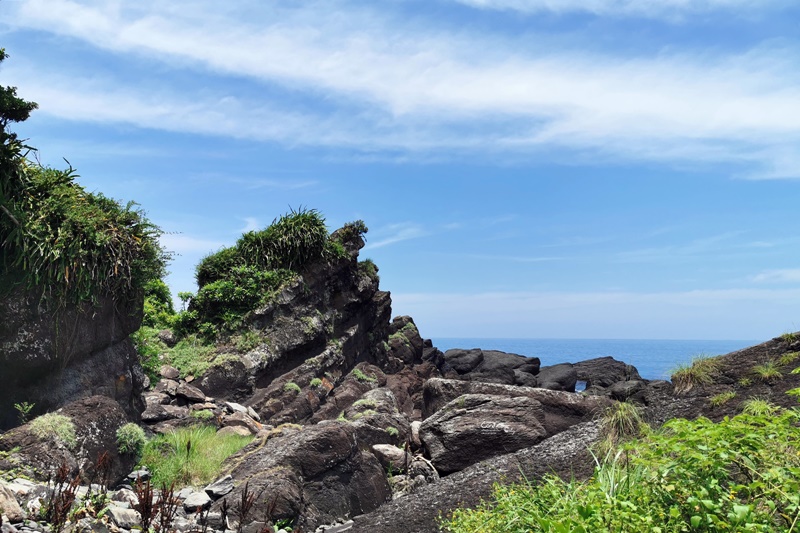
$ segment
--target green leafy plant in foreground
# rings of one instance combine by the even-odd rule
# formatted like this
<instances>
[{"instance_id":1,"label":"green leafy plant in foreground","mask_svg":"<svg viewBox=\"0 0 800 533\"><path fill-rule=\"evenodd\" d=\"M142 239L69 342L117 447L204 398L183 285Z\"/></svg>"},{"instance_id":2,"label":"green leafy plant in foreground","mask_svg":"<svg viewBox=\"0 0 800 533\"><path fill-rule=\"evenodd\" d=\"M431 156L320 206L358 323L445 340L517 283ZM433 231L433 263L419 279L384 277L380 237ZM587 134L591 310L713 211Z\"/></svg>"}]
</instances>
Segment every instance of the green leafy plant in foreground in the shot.
<instances>
[{"instance_id":1,"label":"green leafy plant in foreground","mask_svg":"<svg viewBox=\"0 0 800 533\"><path fill-rule=\"evenodd\" d=\"M693 420L677 419L667 422L661 430L624 445L622 451L598 460L594 475L587 481L566 481L550 475L539 481L505 486L495 485L492 501L485 501L475 509L458 509L442 524L451 533L494 532L646 532L658 533L703 532L797 532L800 524L800 410L774 408L770 414L742 414L714 423L704 418Z\"/></svg>"},{"instance_id":2,"label":"green leafy plant in foreground","mask_svg":"<svg viewBox=\"0 0 800 533\"><path fill-rule=\"evenodd\" d=\"M168 486L174 482L180 486L187 484L201 485L209 483L218 477L222 463L225 459L238 451L253 439L252 437L235 435L218 435L215 428L210 426L196 426L188 428L182 428L164 435L160 435L150 440L144 447L141 463L147 466L153 474L153 484Z\"/></svg>"}]
</instances>

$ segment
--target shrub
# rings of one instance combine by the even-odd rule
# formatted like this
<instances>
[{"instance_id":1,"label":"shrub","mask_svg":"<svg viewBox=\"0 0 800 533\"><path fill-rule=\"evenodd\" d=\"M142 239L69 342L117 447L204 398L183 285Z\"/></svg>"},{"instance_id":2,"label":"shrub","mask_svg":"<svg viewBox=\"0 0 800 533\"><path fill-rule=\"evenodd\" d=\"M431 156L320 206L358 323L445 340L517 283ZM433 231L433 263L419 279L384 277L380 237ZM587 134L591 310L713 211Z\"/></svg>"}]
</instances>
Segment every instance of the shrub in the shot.
<instances>
[{"instance_id":1,"label":"shrub","mask_svg":"<svg viewBox=\"0 0 800 533\"><path fill-rule=\"evenodd\" d=\"M388 426L385 430L388 435L392 437L398 437L399 433L398 429L392 426Z\"/></svg>"},{"instance_id":2,"label":"shrub","mask_svg":"<svg viewBox=\"0 0 800 533\"><path fill-rule=\"evenodd\" d=\"M175 314L170 291L168 287L164 281L160 279L155 279L147 282L144 287L144 308L142 325L151 327L163 329L171 327Z\"/></svg>"},{"instance_id":3,"label":"shrub","mask_svg":"<svg viewBox=\"0 0 800 533\"><path fill-rule=\"evenodd\" d=\"M205 409L201 410L192 411L191 416L200 421L206 422L214 419L214 413L210 410Z\"/></svg>"},{"instance_id":4,"label":"shrub","mask_svg":"<svg viewBox=\"0 0 800 533\"><path fill-rule=\"evenodd\" d=\"M320 387L322 384L323 383L321 379L319 378L314 378L310 381L309 385L314 388Z\"/></svg>"},{"instance_id":5,"label":"shrub","mask_svg":"<svg viewBox=\"0 0 800 533\"><path fill-rule=\"evenodd\" d=\"M731 400L736 396L736 391L726 391L715 395L710 398L709 402L712 407L719 407L727 403Z\"/></svg>"},{"instance_id":6,"label":"shrub","mask_svg":"<svg viewBox=\"0 0 800 533\"><path fill-rule=\"evenodd\" d=\"M770 381L782 378L782 374L778 369L775 363L771 361L769 361L762 364L753 367L753 371L760 380L765 381Z\"/></svg>"},{"instance_id":7,"label":"shrub","mask_svg":"<svg viewBox=\"0 0 800 533\"><path fill-rule=\"evenodd\" d=\"M752 380L748 377L742 377L738 380L738 384L743 387L747 387L751 385L752 384Z\"/></svg>"},{"instance_id":8,"label":"shrub","mask_svg":"<svg viewBox=\"0 0 800 533\"><path fill-rule=\"evenodd\" d=\"M301 390L300 386L293 382L288 382L283 386L283 390L287 392L293 392L297 393L301 392Z\"/></svg>"},{"instance_id":9,"label":"shrub","mask_svg":"<svg viewBox=\"0 0 800 533\"><path fill-rule=\"evenodd\" d=\"M252 440L250 436L228 435L218 435L214 427L205 425L179 429L152 439L145 445L141 462L151 470L153 484L159 486L168 486L173 482L181 486L189 484L202 485L209 483L217 478L224 460L239 450Z\"/></svg>"},{"instance_id":10,"label":"shrub","mask_svg":"<svg viewBox=\"0 0 800 533\"><path fill-rule=\"evenodd\" d=\"M352 404L355 408L362 407L375 408L377 405L376 401L369 399L359 399Z\"/></svg>"},{"instance_id":11,"label":"shrub","mask_svg":"<svg viewBox=\"0 0 800 533\"><path fill-rule=\"evenodd\" d=\"M365 274L372 279L378 279L378 268L375 264L372 259L367 258L362 261L358 262L359 271Z\"/></svg>"},{"instance_id":12,"label":"shrub","mask_svg":"<svg viewBox=\"0 0 800 533\"><path fill-rule=\"evenodd\" d=\"M617 402L604 411L601 420L600 438L598 444L599 451L604 454L616 448L622 442L641 435L649 430L649 427L642 417L641 409L635 403Z\"/></svg>"},{"instance_id":13,"label":"shrub","mask_svg":"<svg viewBox=\"0 0 800 533\"><path fill-rule=\"evenodd\" d=\"M38 438L43 439L50 440L61 443L69 448L74 447L77 443L74 424L69 417L55 413L48 413L34 419L30 424L30 429Z\"/></svg>"},{"instance_id":14,"label":"shrub","mask_svg":"<svg viewBox=\"0 0 800 533\"><path fill-rule=\"evenodd\" d=\"M117 446L121 454L131 454L136 456L140 455L146 443L146 437L143 429L134 423L127 423L119 428L116 433Z\"/></svg>"},{"instance_id":15,"label":"shrub","mask_svg":"<svg viewBox=\"0 0 800 533\"><path fill-rule=\"evenodd\" d=\"M754 397L746 400L742 405L742 409L743 413L754 416L768 416L777 413L781 408L762 398Z\"/></svg>"},{"instance_id":16,"label":"shrub","mask_svg":"<svg viewBox=\"0 0 800 533\"><path fill-rule=\"evenodd\" d=\"M719 369L719 357L710 357L701 355L694 358L690 365L681 365L674 371L671 377L674 386L674 390L676 394L686 393L696 386L706 385L712 383Z\"/></svg>"}]
</instances>

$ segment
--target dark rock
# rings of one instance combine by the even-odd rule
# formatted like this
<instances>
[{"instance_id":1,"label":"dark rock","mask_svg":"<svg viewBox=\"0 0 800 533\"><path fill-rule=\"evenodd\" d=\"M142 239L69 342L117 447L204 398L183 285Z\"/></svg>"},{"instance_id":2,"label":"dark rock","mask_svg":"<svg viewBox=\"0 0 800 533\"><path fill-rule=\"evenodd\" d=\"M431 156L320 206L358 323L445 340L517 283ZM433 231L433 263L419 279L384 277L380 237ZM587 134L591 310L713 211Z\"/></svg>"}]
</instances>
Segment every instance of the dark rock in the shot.
<instances>
[{"instance_id":1,"label":"dark rock","mask_svg":"<svg viewBox=\"0 0 800 533\"><path fill-rule=\"evenodd\" d=\"M503 385L499 384L440 379L434 378L427 381L424 390L424 403L423 417L431 416L449 402L465 394L485 394L508 397L526 397L534 399L541 403L545 414L544 425L549 437L576 424L592 419L613 402L605 398L536 388Z\"/></svg>"},{"instance_id":2,"label":"dark rock","mask_svg":"<svg viewBox=\"0 0 800 533\"><path fill-rule=\"evenodd\" d=\"M168 420L186 418L189 414L189 409L185 407L170 405L155 404L148 406L141 416L142 421L148 424Z\"/></svg>"},{"instance_id":3,"label":"dark rock","mask_svg":"<svg viewBox=\"0 0 800 533\"><path fill-rule=\"evenodd\" d=\"M544 414L541 404L534 399L523 397L512 398L488 395L466 394L452 401L422 423L419 436L430 453L432 463L440 473L452 473L478 461L534 445L545 438L546 432L543 426Z\"/></svg>"},{"instance_id":4,"label":"dark rock","mask_svg":"<svg viewBox=\"0 0 800 533\"><path fill-rule=\"evenodd\" d=\"M538 381L536 377L530 373L516 369L513 371L514 375L514 385L523 386L534 387L538 387Z\"/></svg>"},{"instance_id":5,"label":"dark rock","mask_svg":"<svg viewBox=\"0 0 800 533\"><path fill-rule=\"evenodd\" d=\"M150 471L146 467L144 468L138 469L131 472L127 475L127 479L134 483L141 480L143 482L151 479L152 475Z\"/></svg>"},{"instance_id":6,"label":"dark rock","mask_svg":"<svg viewBox=\"0 0 800 533\"><path fill-rule=\"evenodd\" d=\"M474 349L469 350L453 349L444 353L445 364L443 370L449 368L455 371L461 379L493 383L512 384L518 383L521 378L516 377L514 370L533 375L537 373L540 365L539 359L498 351Z\"/></svg>"},{"instance_id":7,"label":"dark rock","mask_svg":"<svg viewBox=\"0 0 800 533\"><path fill-rule=\"evenodd\" d=\"M135 458L130 454L120 454L117 447L116 438L116 431L129 420L119 404L112 399L105 396L93 396L68 404L59 410L58 414L65 416L75 425L75 444L71 446L54 436L37 437L31 430L30 423L13 429L5 433L0 441L0 451L9 452L6 460L30 478L44 480L64 463L75 474L81 473L83 480L92 479L95 474L95 467L101 455L106 454L109 465L108 477L111 484L121 479L131 470L135 463Z\"/></svg>"},{"instance_id":8,"label":"dark rock","mask_svg":"<svg viewBox=\"0 0 800 533\"><path fill-rule=\"evenodd\" d=\"M378 444L394 444L403 443L410 437L410 423L407 417L398 411L397 403L394 396L390 390L384 387L368 391L348 408L343 413L345 419L352 422L356 430L359 442L366 446L370 446Z\"/></svg>"},{"instance_id":9,"label":"dark rock","mask_svg":"<svg viewBox=\"0 0 800 533\"><path fill-rule=\"evenodd\" d=\"M572 364L568 363L563 363L550 366L542 367L536 377L538 383L538 387L551 390L574 392L578 376L577 372Z\"/></svg>"},{"instance_id":10,"label":"dark rock","mask_svg":"<svg viewBox=\"0 0 800 533\"><path fill-rule=\"evenodd\" d=\"M50 307L33 294L17 290L0 299L0 364L3 370L0 374L0 430L18 425L13 404L23 401L35 404L34 415L54 410L72 401L94 395L103 395L115 399L126 412L128 418L134 419L143 408L141 397L144 379L144 374L138 361L138 356L128 336L139 328L142 314L142 295L135 296L127 301L116 301L107 297L98 297L96 305L86 303L76 306L71 304L57 310Z\"/></svg>"},{"instance_id":11,"label":"dark rock","mask_svg":"<svg viewBox=\"0 0 800 533\"><path fill-rule=\"evenodd\" d=\"M566 480L573 478L580 480L588 478L594 471L594 461L588 451L589 446L598 438L598 423L591 421L574 427L535 446L510 454L486 460L444 478L437 482L420 487L411 494L383 505L371 513L354 518L354 526L348 533L398 533L439 531L439 519L459 507L475 507L483 499L490 499L493 483L529 482L534 483L545 475L556 475Z\"/></svg>"},{"instance_id":12,"label":"dark rock","mask_svg":"<svg viewBox=\"0 0 800 533\"><path fill-rule=\"evenodd\" d=\"M601 387L608 387L620 381L635 380L640 380L641 378L636 368L621 361L616 360L609 356L582 361L574 364L578 380L586 382L586 387L598 386Z\"/></svg>"},{"instance_id":13,"label":"dark rock","mask_svg":"<svg viewBox=\"0 0 800 533\"><path fill-rule=\"evenodd\" d=\"M166 345L171 348L177 344L178 340L177 336L169 329L165 329L158 332L158 338ZM161 375L164 377L168 377L171 379L176 379L178 376L173 377Z\"/></svg>"},{"instance_id":14,"label":"dark rock","mask_svg":"<svg viewBox=\"0 0 800 533\"><path fill-rule=\"evenodd\" d=\"M194 513L207 509L211 505L212 501L211 497L204 491L196 491L189 494L183 502L183 509L187 514Z\"/></svg>"},{"instance_id":15,"label":"dark rock","mask_svg":"<svg viewBox=\"0 0 800 533\"><path fill-rule=\"evenodd\" d=\"M173 397L176 395L179 384L178 382L170 379L162 379L155 385L154 392L160 393L164 393L168 395Z\"/></svg>"},{"instance_id":16,"label":"dark rock","mask_svg":"<svg viewBox=\"0 0 800 533\"><path fill-rule=\"evenodd\" d=\"M204 490L211 498L216 500L229 493L233 490L233 481L231 476L228 475L221 478L204 488Z\"/></svg>"},{"instance_id":17,"label":"dark rock","mask_svg":"<svg viewBox=\"0 0 800 533\"><path fill-rule=\"evenodd\" d=\"M359 449L355 428L346 423L326 422L261 442L256 440L226 461L228 472L236 479L248 479L248 491L269 496L257 500L254 516L262 516L268 505L274 504L273 519L297 518L296 528L307 531L340 518L361 514L375 509L390 498L391 494L383 469L372 454ZM244 488L240 485L226 498L230 501L238 501ZM215 511L220 504L219 500L214 506Z\"/></svg>"},{"instance_id":18,"label":"dark rock","mask_svg":"<svg viewBox=\"0 0 800 533\"><path fill-rule=\"evenodd\" d=\"M204 392L197 387L184 383L180 383L176 390L176 397L183 398L190 402L195 403L205 402L206 396Z\"/></svg>"},{"instance_id":19,"label":"dark rock","mask_svg":"<svg viewBox=\"0 0 800 533\"><path fill-rule=\"evenodd\" d=\"M645 382L638 380L633 380L631 381L619 381L611 385L608 389L610 395L614 400L625 401L635 396L636 394L644 391L646 387Z\"/></svg>"}]
</instances>

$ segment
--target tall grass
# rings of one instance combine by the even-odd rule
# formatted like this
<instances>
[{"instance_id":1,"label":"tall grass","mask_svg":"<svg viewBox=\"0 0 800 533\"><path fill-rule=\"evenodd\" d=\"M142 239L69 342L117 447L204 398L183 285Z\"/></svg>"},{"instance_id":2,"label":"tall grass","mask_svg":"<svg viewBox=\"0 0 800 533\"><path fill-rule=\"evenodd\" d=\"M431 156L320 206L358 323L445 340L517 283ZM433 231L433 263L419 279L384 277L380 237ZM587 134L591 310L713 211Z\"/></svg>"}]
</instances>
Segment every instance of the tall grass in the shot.
<instances>
[{"instance_id":1,"label":"tall grass","mask_svg":"<svg viewBox=\"0 0 800 533\"><path fill-rule=\"evenodd\" d=\"M697 386L707 385L712 383L719 369L720 363L719 357L713 357L701 355L694 358L690 364L678 366L673 372L671 377L674 387L675 394L682 394L687 392Z\"/></svg>"},{"instance_id":2,"label":"tall grass","mask_svg":"<svg viewBox=\"0 0 800 533\"><path fill-rule=\"evenodd\" d=\"M241 449L253 439L249 436L229 435L218 435L214 427L208 426L196 426L188 428L181 428L167 434L158 436L151 440L145 445L141 462L149 468L153 475L153 484L159 486L164 485L168 486L174 482L178 485L203 485L214 481L218 476L224 460Z\"/></svg>"}]
</instances>

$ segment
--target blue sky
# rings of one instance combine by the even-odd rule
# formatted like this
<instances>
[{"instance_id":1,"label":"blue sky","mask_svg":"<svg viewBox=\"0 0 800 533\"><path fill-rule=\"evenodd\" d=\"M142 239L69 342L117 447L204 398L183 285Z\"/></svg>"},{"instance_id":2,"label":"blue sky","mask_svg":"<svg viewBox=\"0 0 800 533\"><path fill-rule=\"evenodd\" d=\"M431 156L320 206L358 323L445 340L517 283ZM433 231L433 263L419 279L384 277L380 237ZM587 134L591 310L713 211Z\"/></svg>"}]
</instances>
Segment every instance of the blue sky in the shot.
<instances>
[{"instance_id":1,"label":"blue sky","mask_svg":"<svg viewBox=\"0 0 800 533\"><path fill-rule=\"evenodd\" d=\"M0 84L18 86L20 96L39 102L40 110L16 129L38 148L41 162L59 166L68 158L87 188L123 200L136 200L167 233L162 242L177 254L168 281L173 291L194 291L193 268L202 256L234 241L245 230L263 227L290 207L318 208L332 228L360 218L371 228L363 255L379 264L382 288L392 291L395 314L412 314L424 336L587 338L764 339L800 328L800 269L797 207L800 189L800 4L791 0L389 0L382 2L142 1L0 0L0 43L11 57L0 67Z\"/></svg>"}]
</instances>

